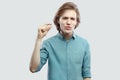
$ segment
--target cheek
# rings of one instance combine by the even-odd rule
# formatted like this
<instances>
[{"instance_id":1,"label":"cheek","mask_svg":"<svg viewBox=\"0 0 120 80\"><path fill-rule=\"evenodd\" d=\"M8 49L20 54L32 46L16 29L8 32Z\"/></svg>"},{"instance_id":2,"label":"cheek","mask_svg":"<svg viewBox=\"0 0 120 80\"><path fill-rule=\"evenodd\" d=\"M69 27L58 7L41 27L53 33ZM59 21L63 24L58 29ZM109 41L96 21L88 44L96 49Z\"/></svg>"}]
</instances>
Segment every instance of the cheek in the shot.
<instances>
[{"instance_id":1,"label":"cheek","mask_svg":"<svg viewBox=\"0 0 120 80\"><path fill-rule=\"evenodd\" d=\"M74 30L77 24L76 21L73 25L74 27L73 26Z\"/></svg>"},{"instance_id":2,"label":"cheek","mask_svg":"<svg viewBox=\"0 0 120 80\"><path fill-rule=\"evenodd\" d=\"M66 24L65 21L61 21L60 23L59 21L60 26L64 26Z\"/></svg>"},{"instance_id":3,"label":"cheek","mask_svg":"<svg viewBox=\"0 0 120 80\"><path fill-rule=\"evenodd\" d=\"M76 26L77 24L77 22L73 22L72 25Z\"/></svg>"},{"instance_id":4,"label":"cheek","mask_svg":"<svg viewBox=\"0 0 120 80\"><path fill-rule=\"evenodd\" d=\"M76 22L75 20L74 25L77 25L77 21Z\"/></svg>"}]
</instances>

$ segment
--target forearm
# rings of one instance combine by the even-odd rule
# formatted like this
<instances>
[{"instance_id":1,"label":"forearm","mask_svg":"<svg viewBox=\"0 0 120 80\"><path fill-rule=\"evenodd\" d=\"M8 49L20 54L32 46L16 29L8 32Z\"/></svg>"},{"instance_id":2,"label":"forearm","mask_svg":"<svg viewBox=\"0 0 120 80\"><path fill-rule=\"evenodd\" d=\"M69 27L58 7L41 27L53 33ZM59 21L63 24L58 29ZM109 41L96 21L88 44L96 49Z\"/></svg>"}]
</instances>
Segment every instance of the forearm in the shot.
<instances>
[{"instance_id":1,"label":"forearm","mask_svg":"<svg viewBox=\"0 0 120 80\"><path fill-rule=\"evenodd\" d=\"M32 55L30 65L30 70L31 72L35 72L35 71L40 63L40 51L41 43L43 38L47 33L50 29L51 28L51 24L46 24L44 25L39 27L38 29L38 33L37 38L34 49Z\"/></svg>"},{"instance_id":2,"label":"forearm","mask_svg":"<svg viewBox=\"0 0 120 80\"><path fill-rule=\"evenodd\" d=\"M91 80L91 78L85 78L82 80Z\"/></svg>"},{"instance_id":3,"label":"forearm","mask_svg":"<svg viewBox=\"0 0 120 80\"><path fill-rule=\"evenodd\" d=\"M40 63L40 50L42 39L37 39L35 43L35 45L32 55L30 65L30 70L31 72L35 72L35 71Z\"/></svg>"}]
</instances>

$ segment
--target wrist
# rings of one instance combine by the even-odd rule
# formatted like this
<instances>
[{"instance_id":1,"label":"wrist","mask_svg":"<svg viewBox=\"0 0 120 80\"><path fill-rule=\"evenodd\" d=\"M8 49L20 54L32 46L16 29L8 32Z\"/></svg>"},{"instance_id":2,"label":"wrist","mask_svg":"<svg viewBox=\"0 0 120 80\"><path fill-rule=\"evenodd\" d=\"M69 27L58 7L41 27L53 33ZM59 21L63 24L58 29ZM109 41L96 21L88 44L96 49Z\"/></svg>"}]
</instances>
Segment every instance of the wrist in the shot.
<instances>
[{"instance_id":1,"label":"wrist","mask_svg":"<svg viewBox=\"0 0 120 80\"><path fill-rule=\"evenodd\" d=\"M42 40L42 38L38 38L37 37L36 42L41 42Z\"/></svg>"}]
</instances>

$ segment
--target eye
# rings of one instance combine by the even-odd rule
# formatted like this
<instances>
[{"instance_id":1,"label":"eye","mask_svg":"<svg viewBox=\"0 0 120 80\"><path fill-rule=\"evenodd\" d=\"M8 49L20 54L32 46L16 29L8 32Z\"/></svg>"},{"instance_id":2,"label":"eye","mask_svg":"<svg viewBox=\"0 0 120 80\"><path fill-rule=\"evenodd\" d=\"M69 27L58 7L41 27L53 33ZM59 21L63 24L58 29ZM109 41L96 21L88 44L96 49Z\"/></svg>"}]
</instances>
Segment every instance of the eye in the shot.
<instances>
[{"instance_id":1,"label":"eye","mask_svg":"<svg viewBox=\"0 0 120 80\"><path fill-rule=\"evenodd\" d=\"M75 20L76 19L72 17L71 20Z\"/></svg>"}]
</instances>

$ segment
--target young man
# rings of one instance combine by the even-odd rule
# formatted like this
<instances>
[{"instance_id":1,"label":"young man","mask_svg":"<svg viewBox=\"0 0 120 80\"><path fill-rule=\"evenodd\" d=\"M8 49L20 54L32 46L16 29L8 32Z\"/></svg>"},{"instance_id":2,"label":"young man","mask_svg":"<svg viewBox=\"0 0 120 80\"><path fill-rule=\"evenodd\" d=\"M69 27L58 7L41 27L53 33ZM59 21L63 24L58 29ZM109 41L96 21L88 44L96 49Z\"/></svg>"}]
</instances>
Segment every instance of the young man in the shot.
<instances>
[{"instance_id":1,"label":"young man","mask_svg":"<svg viewBox=\"0 0 120 80\"><path fill-rule=\"evenodd\" d=\"M66 2L59 8L54 18L54 22L58 31L58 34L44 41L43 42L42 46L41 47L42 40L50 29L51 28L51 24L46 24L42 26L39 27L38 31L38 35L36 41L35 47L31 58L30 67L30 71L34 73L35 72L40 71L40 70L46 62L48 59L48 80L91 80L90 63L90 55L89 46L88 42L84 39L80 37L74 33L74 29L79 25L80 21L80 15L77 7L74 3L70 2Z\"/></svg>"}]
</instances>

